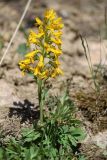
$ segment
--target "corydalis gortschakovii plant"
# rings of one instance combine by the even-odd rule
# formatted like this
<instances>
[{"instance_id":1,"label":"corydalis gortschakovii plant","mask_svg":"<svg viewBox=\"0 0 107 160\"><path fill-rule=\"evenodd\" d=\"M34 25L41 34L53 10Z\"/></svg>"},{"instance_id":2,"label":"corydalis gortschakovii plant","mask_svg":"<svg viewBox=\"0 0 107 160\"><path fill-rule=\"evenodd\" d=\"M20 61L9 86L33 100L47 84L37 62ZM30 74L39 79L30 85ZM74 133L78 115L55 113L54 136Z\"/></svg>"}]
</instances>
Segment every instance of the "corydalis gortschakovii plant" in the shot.
<instances>
[{"instance_id":1,"label":"corydalis gortschakovii plant","mask_svg":"<svg viewBox=\"0 0 107 160\"><path fill-rule=\"evenodd\" d=\"M34 49L29 53L28 52L25 56L25 59L19 62L20 69L21 69L24 74L25 72L33 74L35 78L44 79L48 79L49 77L53 77L53 78L60 74L63 74L62 70L59 67L60 63L59 61L59 57L62 53L61 46L62 43L61 38L62 33L61 29L63 28L62 20L59 16L58 19L55 12L53 9L49 9L51 10L46 10L45 14L44 12L44 18L42 22L39 18L36 18L36 22L38 26L38 31L36 34L35 32L31 30L28 39L28 44L31 45L33 44Z\"/></svg>"},{"instance_id":2,"label":"corydalis gortschakovii plant","mask_svg":"<svg viewBox=\"0 0 107 160\"><path fill-rule=\"evenodd\" d=\"M59 57L62 53L61 46L62 43L61 38L62 33L61 29L63 28L62 19L56 15L55 11L53 9L47 10L46 10L44 14L44 18L42 22L39 18L36 18L36 22L38 27L38 31L37 33L31 30L28 38L28 42L29 46L33 46L34 49L29 53L28 52L25 56L25 59L20 61L19 64L20 70L21 68L22 73L29 73L33 75L38 85L38 95L40 110L40 122L43 122L43 112L44 102L46 97L46 93L45 84L46 80L50 77L54 78L58 75L63 74L62 70L59 67L60 63L59 61Z\"/></svg>"}]
</instances>

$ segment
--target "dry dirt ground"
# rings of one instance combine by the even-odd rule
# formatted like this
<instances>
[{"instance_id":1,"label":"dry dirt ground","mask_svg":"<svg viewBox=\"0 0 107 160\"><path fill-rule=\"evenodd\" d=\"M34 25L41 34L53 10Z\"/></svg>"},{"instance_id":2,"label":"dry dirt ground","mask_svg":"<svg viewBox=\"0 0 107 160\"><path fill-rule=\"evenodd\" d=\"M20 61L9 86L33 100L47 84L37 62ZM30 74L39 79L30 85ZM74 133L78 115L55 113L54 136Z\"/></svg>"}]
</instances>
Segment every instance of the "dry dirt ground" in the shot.
<instances>
[{"instance_id":1,"label":"dry dirt ground","mask_svg":"<svg viewBox=\"0 0 107 160\"><path fill-rule=\"evenodd\" d=\"M82 148L82 149L88 156L90 160L102 160L107 158L104 158L103 153L107 151L107 102L106 98L107 84L106 60L107 56L107 26L106 21L107 9L107 0L49 0L33 0L25 18L22 25L27 32L29 31L29 28L34 28L34 24L33 19L37 16L42 17L43 13L46 8L54 8L57 12L63 19L65 26L63 30L63 54L61 58L62 66L63 71L64 69L64 76L51 81L48 83L52 83L52 90L55 95L59 93L60 89L62 90L63 82L68 83L71 97L74 101L78 107L78 111L77 115L83 122L85 128L87 132L87 137ZM25 76L23 77L18 67L18 61L22 58L20 54L18 54L17 49L20 43L26 42L23 32L19 31L0 69L0 125L7 135L20 133L20 128L30 124L29 123L32 119L32 117L36 117L35 107L38 105L37 94L37 87L34 81L31 77ZM1 58L16 27L20 17L23 11L26 1L24 0L19 0L18 2L15 0L0 0L0 35L1 39L4 43L3 47L0 51L0 58ZM87 50L90 54L91 60L92 65L96 65L100 64L103 68L101 74L99 74L100 88L100 93L98 94L91 88L95 87L93 85L88 63L87 62L80 35L82 35L86 39L85 46L89 45Z\"/></svg>"}]
</instances>

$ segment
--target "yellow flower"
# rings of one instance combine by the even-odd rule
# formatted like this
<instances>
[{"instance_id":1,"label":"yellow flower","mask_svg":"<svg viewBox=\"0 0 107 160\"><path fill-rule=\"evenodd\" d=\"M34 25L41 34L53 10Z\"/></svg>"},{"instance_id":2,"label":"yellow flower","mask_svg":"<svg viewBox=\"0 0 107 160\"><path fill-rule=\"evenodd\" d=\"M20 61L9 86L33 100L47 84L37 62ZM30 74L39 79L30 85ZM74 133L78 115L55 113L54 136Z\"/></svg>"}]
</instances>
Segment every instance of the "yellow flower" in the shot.
<instances>
[{"instance_id":1,"label":"yellow flower","mask_svg":"<svg viewBox=\"0 0 107 160\"><path fill-rule=\"evenodd\" d=\"M43 25L43 23L37 16L36 21L38 25Z\"/></svg>"},{"instance_id":2,"label":"yellow flower","mask_svg":"<svg viewBox=\"0 0 107 160\"><path fill-rule=\"evenodd\" d=\"M56 31L58 32L53 32L53 35L57 38L61 38L59 37L63 34L62 33L61 31Z\"/></svg>"},{"instance_id":3,"label":"yellow flower","mask_svg":"<svg viewBox=\"0 0 107 160\"><path fill-rule=\"evenodd\" d=\"M44 34L45 36L44 30L41 28L39 28L39 31L38 36L39 34L38 38L41 38Z\"/></svg>"},{"instance_id":4,"label":"yellow flower","mask_svg":"<svg viewBox=\"0 0 107 160\"><path fill-rule=\"evenodd\" d=\"M63 76L63 72L60 68L56 68L56 72L59 74L62 74Z\"/></svg>"},{"instance_id":5,"label":"yellow flower","mask_svg":"<svg viewBox=\"0 0 107 160\"><path fill-rule=\"evenodd\" d=\"M61 55L62 53L61 49L58 49L45 43L44 45L46 50L46 52L50 52L54 53L55 56L57 56ZM57 42L56 41L56 43L57 43ZM57 57L55 57L55 58L56 58Z\"/></svg>"},{"instance_id":6,"label":"yellow flower","mask_svg":"<svg viewBox=\"0 0 107 160\"><path fill-rule=\"evenodd\" d=\"M58 59L56 59L56 60L52 62L56 63L54 64L58 66L59 64L60 66L60 63Z\"/></svg>"},{"instance_id":7,"label":"yellow flower","mask_svg":"<svg viewBox=\"0 0 107 160\"><path fill-rule=\"evenodd\" d=\"M56 25L60 24L64 25L62 23L62 18L60 17L56 19L53 21L53 24L57 24Z\"/></svg>"},{"instance_id":8,"label":"yellow flower","mask_svg":"<svg viewBox=\"0 0 107 160\"><path fill-rule=\"evenodd\" d=\"M22 64L28 65L32 62L31 61L30 59L26 59L21 61L20 60L19 65Z\"/></svg>"},{"instance_id":9,"label":"yellow flower","mask_svg":"<svg viewBox=\"0 0 107 160\"><path fill-rule=\"evenodd\" d=\"M19 66L21 70L25 70L26 66L26 65L20 62L19 65Z\"/></svg>"},{"instance_id":10,"label":"yellow flower","mask_svg":"<svg viewBox=\"0 0 107 160\"><path fill-rule=\"evenodd\" d=\"M50 48L50 51L56 55L54 56L58 56L62 54L62 51L59 49Z\"/></svg>"},{"instance_id":11,"label":"yellow flower","mask_svg":"<svg viewBox=\"0 0 107 160\"><path fill-rule=\"evenodd\" d=\"M62 29L64 25L62 23L62 19L60 18L58 18L54 20L53 21L50 25L50 28L55 30L59 30Z\"/></svg>"},{"instance_id":12,"label":"yellow flower","mask_svg":"<svg viewBox=\"0 0 107 160\"><path fill-rule=\"evenodd\" d=\"M44 32L40 32L42 33L38 33L37 36L38 39L42 37L44 34Z\"/></svg>"},{"instance_id":13,"label":"yellow flower","mask_svg":"<svg viewBox=\"0 0 107 160\"><path fill-rule=\"evenodd\" d=\"M35 49L25 55L25 59L19 62L20 69L21 69L23 73L28 72L26 73L31 73L35 76L34 77L41 79L47 79L50 77L55 77L63 73L61 69L59 67L60 63L58 58L62 53L61 46L62 42L61 38L62 32L61 30L63 26L61 17L57 18L55 11L52 9L48 10L46 10L43 21L42 21L38 18L35 19L37 23L38 30L35 34L35 32L31 30L29 35L28 40L29 45L32 44Z\"/></svg>"},{"instance_id":14,"label":"yellow flower","mask_svg":"<svg viewBox=\"0 0 107 160\"><path fill-rule=\"evenodd\" d=\"M41 55L39 60L38 65L39 68L43 68L44 66L44 59L42 55Z\"/></svg>"},{"instance_id":15,"label":"yellow flower","mask_svg":"<svg viewBox=\"0 0 107 160\"><path fill-rule=\"evenodd\" d=\"M52 9L48 10L46 10L45 14L44 14L46 19L51 20L55 19L56 15L55 11Z\"/></svg>"},{"instance_id":16,"label":"yellow flower","mask_svg":"<svg viewBox=\"0 0 107 160\"><path fill-rule=\"evenodd\" d=\"M34 75L37 76L40 71L40 68L37 66L34 70Z\"/></svg>"},{"instance_id":17,"label":"yellow flower","mask_svg":"<svg viewBox=\"0 0 107 160\"><path fill-rule=\"evenodd\" d=\"M47 53L48 52L51 50L51 46L49 44L45 43L44 42L44 46Z\"/></svg>"},{"instance_id":18,"label":"yellow flower","mask_svg":"<svg viewBox=\"0 0 107 160\"><path fill-rule=\"evenodd\" d=\"M35 32L31 30L28 38L28 43L31 44L38 44L39 43L38 40L40 38L44 35L44 32L41 32L37 34Z\"/></svg>"},{"instance_id":19,"label":"yellow flower","mask_svg":"<svg viewBox=\"0 0 107 160\"><path fill-rule=\"evenodd\" d=\"M44 79L48 78L48 70L46 70L42 72L41 72L39 67L36 67L34 73L34 75L39 77L40 79Z\"/></svg>"},{"instance_id":20,"label":"yellow flower","mask_svg":"<svg viewBox=\"0 0 107 160\"><path fill-rule=\"evenodd\" d=\"M48 78L48 70L46 70L41 73L39 73L39 77L40 79L44 79Z\"/></svg>"},{"instance_id":21,"label":"yellow flower","mask_svg":"<svg viewBox=\"0 0 107 160\"><path fill-rule=\"evenodd\" d=\"M61 45L62 43L61 39L57 38L53 39L55 38L51 38L51 41L58 45Z\"/></svg>"},{"instance_id":22,"label":"yellow flower","mask_svg":"<svg viewBox=\"0 0 107 160\"><path fill-rule=\"evenodd\" d=\"M22 71L22 72L24 76L25 71L33 71L33 68L30 66L28 65L31 64L31 60L30 59L26 59L24 60L23 60L19 62L19 66Z\"/></svg>"},{"instance_id":23,"label":"yellow flower","mask_svg":"<svg viewBox=\"0 0 107 160\"><path fill-rule=\"evenodd\" d=\"M39 52L41 51L39 50L33 50L35 51L30 52L25 55L26 58L34 58L35 55Z\"/></svg>"},{"instance_id":24,"label":"yellow flower","mask_svg":"<svg viewBox=\"0 0 107 160\"><path fill-rule=\"evenodd\" d=\"M34 75L38 75L41 71L41 70L44 66L44 62L42 54L39 59L39 61L35 69L34 70Z\"/></svg>"},{"instance_id":25,"label":"yellow flower","mask_svg":"<svg viewBox=\"0 0 107 160\"><path fill-rule=\"evenodd\" d=\"M51 29L58 30L63 28L63 24L52 24L50 27Z\"/></svg>"},{"instance_id":26,"label":"yellow flower","mask_svg":"<svg viewBox=\"0 0 107 160\"><path fill-rule=\"evenodd\" d=\"M62 75L63 73L61 69L59 68L55 68L53 71L52 75L50 76L53 78L60 74Z\"/></svg>"},{"instance_id":27,"label":"yellow flower","mask_svg":"<svg viewBox=\"0 0 107 160\"><path fill-rule=\"evenodd\" d=\"M37 40L37 34L33 31L31 30L28 38L28 42L29 44L34 43L35 45L38 41Z\"/></svg>"}]
</instances>

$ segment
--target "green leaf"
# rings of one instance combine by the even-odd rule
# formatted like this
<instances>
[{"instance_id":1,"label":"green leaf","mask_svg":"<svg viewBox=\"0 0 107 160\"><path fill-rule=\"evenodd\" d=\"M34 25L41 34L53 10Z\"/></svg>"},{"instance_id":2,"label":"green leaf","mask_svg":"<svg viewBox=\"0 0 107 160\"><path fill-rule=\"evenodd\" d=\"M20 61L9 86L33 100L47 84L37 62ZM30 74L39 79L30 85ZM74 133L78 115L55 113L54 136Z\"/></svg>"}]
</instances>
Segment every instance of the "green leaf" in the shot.
<instances>
[{"instance_id":1,"label":"green leaf","mask_svg":"<svg viewBox=\"0 0 107 160\"><path fill-rule=\"evenodd\" d=\"M28 128L27 129L23 129L22 133L23 139L24 137L24 142L30 142L34 141L40 137L40 133L34 130L35 129Z\"/></svg>"},{"instance_id":2,"label":"green leaf","mask_svg":"<svg viewBox=\"0 0 107 160\"><path fill-rule=\"evenodd\" d=\"M34 160L32 159L36 158L37 155L39 150L38 150L37 146L35 149L35 146L31 146L30 149L31 160Z\"/></svg>"},{"instance_id":3,"label":"green leaf","mask_svg":"<svg viewBox=\"0 0 107 160\"><path fill-rule=\"evenodd\" d=\"M86 135L82 129L80 128L74 128L71 133L73 137L74 135L75 139L79 140L83 140L86 136Z\"/></svg>"},{"instance_id":4,"label":"green leaf","mask_svg":"<svg viewBox=\"0 0 107 160\"><path fill-rule=\"evenodd\" d=\"M0 160L3 160L3 157L4 151L1 147L0 149Z\"/></svg>"},{"instance_id":5,"label":"green leaf","mask_svg":"<svg viewBox=\"0 0 107 160\"><path fill-rule=\"evenodd\" d=\"M24 160L31 160L30 157L30 150L29 149L25 149L23 155L24 156Z\"/></svg>"},{"instance_id":6,"label":"green leaf","mask_svg":"<svg viewBox=\"0 0 107 160\"><path fill-rule=\"evenodd\" d=\"M69 135L68 134L69 140L70 141L72 145L76 147L77 145L77 141L73 136Z\"/></svg>"},{"instance_id":7,"label":"green leaf","mask_svg":"<svg viewBox=\"0 0 107 160\"><path fill-rule=\"evenodd\" d=\"M34 129L30 128L26 128L22 130L22 136L25 137L26 137L33 132L34 132Z\"/></svg>"},{"instance_id":8,"label":"green leaf","mask_svg":"<svg viewBox=\"0 0 107 160\"><path fill-rule=\"evenodd\" d=\"M85 156L84 155L80 155L78 159L79 160L86 160Z\"/></svg>"},{"instance_id":9,"label":"green leaf","mask_svg":"<svg viewBox=\"0 0 107 160\"><path fill-rule=\"evenodd\" d=\"M12 150L8 148L6 150L8 151L6 152L13 155L17 155L18 153L13 150Z\"/></svg>"},{"instance_id":10,"label":"green leaf","mask_svg":"<svg viewBox=\"0 0 107 160\"><path fill-rule=\"evenodd\" d=\"M81 125L81 121L76 119L71 119L70 121L74 126L74 124L77 125Z\"/></svg>"},{"instance_id":11,"label":"green leaf","mask_svg":"<svg viewBox=\"0 0 107 160\"><path fill-rule=\"evenodd\" d=\"M30 142L34 141L40 137L40 133L38 133L32 134L34 133L31 134L27 137L25 138L25 142Z\"/></svg>"}]
</instances>

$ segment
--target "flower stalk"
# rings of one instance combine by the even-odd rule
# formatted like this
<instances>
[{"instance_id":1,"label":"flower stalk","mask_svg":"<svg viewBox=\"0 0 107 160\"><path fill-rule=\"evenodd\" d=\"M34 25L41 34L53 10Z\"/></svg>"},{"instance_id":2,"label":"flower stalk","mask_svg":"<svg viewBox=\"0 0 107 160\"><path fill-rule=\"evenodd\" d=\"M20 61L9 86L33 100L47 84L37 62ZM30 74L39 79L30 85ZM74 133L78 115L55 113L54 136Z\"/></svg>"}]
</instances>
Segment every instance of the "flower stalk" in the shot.
<instances>
[{"instance_id":1,"label":"flower stalk","mask_svg":"<svg viewBox=\"0 0 107 160\"><path fill-rule=\"evenodd\" d=\"M44 85L43 87L43 82L40 78L40 80L38 80L38 97L40 110L40 124L44 123L43 122L43 109L44 101L43 103L44 100L42 94L43 96L43 89Z\"/></svg>"},{"instance_id":2,"label":"flower stalk","mask_svg":"<svg viewBox=\"0 0 107 160\"><path fill-rule=\"evenodd\" d=\"M31 46L33 45L33 50L25 55L25 59L20 61L19 64L20 70L21 70L23 74L28 73L29 73L33 76L37 83L38 87L38 96L40 111L40 122L43 123L43 114L45 98L45 84L46 80L50 78L54 78L59 75L64 73L63 72L59 66L60 66L59 57L62 53L61 45L62 43L61 37L62 33L61 29L63 28L62 19L59 17L57 17L56 12L53 9L47 10L45 12L43 21L42 21L38 18L36 18L36 24L38 28L38 32L37 33L31 30L28 39L28 45Z\"/></svg>"}]
</instances>

